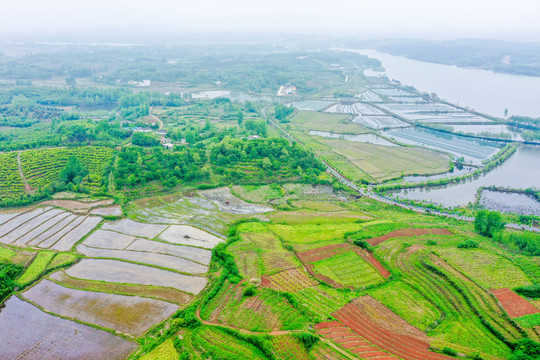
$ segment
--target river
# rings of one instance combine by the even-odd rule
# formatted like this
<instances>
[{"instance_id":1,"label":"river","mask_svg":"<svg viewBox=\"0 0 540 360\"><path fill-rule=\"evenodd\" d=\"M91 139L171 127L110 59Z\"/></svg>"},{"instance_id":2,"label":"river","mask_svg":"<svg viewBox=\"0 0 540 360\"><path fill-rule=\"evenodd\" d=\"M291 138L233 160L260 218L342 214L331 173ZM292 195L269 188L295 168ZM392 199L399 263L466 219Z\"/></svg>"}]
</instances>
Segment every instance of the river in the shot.
<instances>
[{"instance_id":1,"label":"river","mask_svg":"<svg viewBox=\"0 0 540 360\"><path fill-rule=\"evenodd\" d=\"M461 106L468 107L477 111L494 116L503 117L505 108L509 110L509 115L521 115L535 117L540 117L540 77L533 77L500 73L480 69L468 68L463 68L451 65L446 65L414 60L399 56L395 56L373 50L348 50L379 59L386 70L387 78L399 80L403 85L411 85L423 92L436 93L440 98Z\"/></svg>"}]
</instances>

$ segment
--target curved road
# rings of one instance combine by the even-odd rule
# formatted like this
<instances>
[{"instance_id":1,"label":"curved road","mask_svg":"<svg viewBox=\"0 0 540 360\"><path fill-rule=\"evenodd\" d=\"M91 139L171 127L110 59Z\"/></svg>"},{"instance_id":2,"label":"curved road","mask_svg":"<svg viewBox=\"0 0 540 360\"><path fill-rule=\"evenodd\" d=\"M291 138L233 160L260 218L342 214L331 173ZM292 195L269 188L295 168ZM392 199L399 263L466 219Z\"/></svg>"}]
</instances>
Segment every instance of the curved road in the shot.
<instances>
[{"instance_id":1,"label":"curved road","mask_svg":"<svg viewBox=\"0 0 540 360\"><path fill-rule=\"evenodd\" d=\"M342 184L355 191L361 196L366 196L377 201L389 204L420 213L427 214L431 214L470 222L474 221L474 217L463 216L445 211L434 210L422 207L405 204L378 194L367 188L361 188L352 181L344 176L337 170L323 160L316 154L313 155L324 164L327 172L336 178ZM267 119L268 123L277 128L284 137L294 142L302 143L284 129L266 113L267 104L261 111L264 117ZM532 227L514 223L506 224L506 228L531 231L540 233L540 228Z\"/></svg>"}]
</instances>

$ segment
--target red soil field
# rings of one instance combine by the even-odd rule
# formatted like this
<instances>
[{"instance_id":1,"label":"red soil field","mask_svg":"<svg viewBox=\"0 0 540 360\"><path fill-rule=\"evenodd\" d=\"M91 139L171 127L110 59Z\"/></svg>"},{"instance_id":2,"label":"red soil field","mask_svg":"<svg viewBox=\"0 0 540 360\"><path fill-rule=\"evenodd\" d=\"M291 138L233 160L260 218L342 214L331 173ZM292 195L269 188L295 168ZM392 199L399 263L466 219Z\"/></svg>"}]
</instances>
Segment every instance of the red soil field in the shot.
<instances>
[{"instance_id":1,"label":"red soil field","mask_svg":"<svg viewBox=\"0 0 540 360\"><path fill-rule=\"evenodd\" d=\"M370 245L375 246L385 241L393 238L402 237L411 237L425 235L452 235L454 234L447 229L443 228L428 228L422 229L409 228L403 229L396 230L384 235L366 240Z\"/></svg>"},{"instance_id":2,"label":"red soil field","mask_svg":"<svg viewBox=\"0 0 540 360\"><path fill-rule=\"evenodd\" d=\"M363 338L359 336L348 327L336 321L332 322L323 322L315 325L315 329L319 335L331 340L346 349L364 359L376 358L378 360L396 360L397 358L375 346L371 344Z\"/></svg>"},{"instance_id":3,"label":"red soil field","mask_svg":"<svg viewBox=\"0 0 540 360\"><path fill-rule=\"evenodd\" d=\"M340 244L330 245L297 253L297 256L306 267L311 274L312 272L310 263L326 259L347 252L354 252L366 261L374 266L374 267L383 277L388 278L391 274L369 251L347 243L342 243ZM328 282L328 279L320 279L324 281ZM334 284L331 279L329 283ZM320 277L320 275L316 275L316 277Z\"/></svg>"},{"instance_id":4,"label":"red soil field","mask_svg":"<svg viewBox=\"0 0 540 360\"><path fill-rule=\"evenodd\" d=\"M491 291L498 300L502 306L509 316L514 318L532 314L539 313L540 310L528 301L520 296L509 288L502 288L500 289L496 289Z\"/></svg>"},{"instance_id":5,"label":"red soil field","mask_svg":"<svg viewBox=\"0 0 540 360\"><path fill-rule=\"evenodd\" d=\"M318 324L319 330L325 327L336 330L324 330L331 335L321 334L324 336L331 336L345 343L341 338L350 338L350 342L355 341L358 347L369 346L378 348L400 358L407 360L434 360L453 359L450 357L429 351L430 344L416 336L406 335L409 333L417 334L416 330L407 324L409 329L399 330L400 324L394 324L396 314L391 315L386 313L387 309L382 314L388 318L377 319L377 313L381 314L379 307L384 305L377 305L377 308L373 308L372 300L368 299L360 298L344 306L340 309L332 314L341 324L345 325L348 329L336 329L338 322ZM354 338L350 331L358 336L358 338ZM362 353L358 355L364 357ZM398 329L401 333L397 333Z\"/></svg>"}]
</instances>

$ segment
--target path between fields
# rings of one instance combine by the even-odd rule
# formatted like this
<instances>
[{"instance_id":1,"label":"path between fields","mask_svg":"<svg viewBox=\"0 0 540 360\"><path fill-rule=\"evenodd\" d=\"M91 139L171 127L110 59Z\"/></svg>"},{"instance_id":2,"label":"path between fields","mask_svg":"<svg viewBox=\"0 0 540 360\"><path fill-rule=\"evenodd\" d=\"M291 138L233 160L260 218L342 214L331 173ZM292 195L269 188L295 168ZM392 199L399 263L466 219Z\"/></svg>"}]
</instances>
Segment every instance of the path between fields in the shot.
<instances>
[{"instance_id":1,"label":"path between fields","mask_svg":"<svg viewBox=\"0 0 540 360\"><path fill-rule=\"evenodd\" d=\"M20 156L21 151L17 151L17 162L19 174L25 186L25 190L27 194L29 194L33 191L28 183L26 178L23 172L22 167Z\"/></svg>"},{"instance_id":2,"label":"path between fields","mask_svg":"<svg viewBox=\"0 0 540 360\"><path fill-rule=\"evenodd\" d=\"M374 200L396 206L423 214L431 214L470 222L474 222L474 217L469 217L450 213L446 211L433 210L424 207L408 205L378 194L367 188L360 188L350 180L344 176L337 170L320 158L317 154L313 153L313 155L323 163L328 173L336 178L339 182L358 193L361 196L366 196ZM268 106L267 104L261 111L263 116L267 119L268 123L276 128L288 139L293 142L303 144L283 128L266 113L266 109ZM540 233L540 228L513 223L504 225L508 228L530 231Z\"/></svg>"},{"instance_id":3,"label":"path between fields","mask_svg":"<svg viewBox=\"0 0 540 360\"><path fill-rule=\"evenodd\" d=\"M161 130L163 127L163 123L159 118L152 114L153 107L150 107L149 112L149 116L156 120L159 124L159 126L158 130Z\"/></svg>"}]
</instances>

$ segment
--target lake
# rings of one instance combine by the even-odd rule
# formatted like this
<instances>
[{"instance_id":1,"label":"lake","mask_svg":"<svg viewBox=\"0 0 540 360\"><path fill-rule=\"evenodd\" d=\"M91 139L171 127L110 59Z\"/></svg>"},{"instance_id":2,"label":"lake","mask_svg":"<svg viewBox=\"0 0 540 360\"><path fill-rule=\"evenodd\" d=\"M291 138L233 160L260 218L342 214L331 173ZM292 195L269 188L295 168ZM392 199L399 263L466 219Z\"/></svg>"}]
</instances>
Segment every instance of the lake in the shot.
<instances>
[{"instance_id":1,"label":"lake","mask_svg":"<svg viewBox=\"0 0 540 360\"><path fill-rule=\"evenodd\" d=\"M395 192L393 196L406 199L427 201L449 207L463 206L476 201L476 196L478 188L485 186L493 186L520 189L535 188L540 189L540 146L527 145L523 145L501 165L490 172L482 175L476 178L469 179L461 183L441 187L406 189Z\"/></svg>"},{"instance_id":2,"label":"lake","mask_svg":"<svg viewBox=\"0 0 540 360\"><path fill-rule=\"evenodd\" d=\"M387 78L399 80L405 85L411 85L423 92L436 93L440 98L461 106L467 106L477 111L502 118L506 107L511 115L522 115L536 117L540 117L540 77L533 77L492 72L492 71L432 63L414 60L399 56L395 56L373 50L355 50L347 49L370 57L379 59L386 70ZM375 72L367 72L371 75L380 74Z\"/></svg>"}]
</instances>

